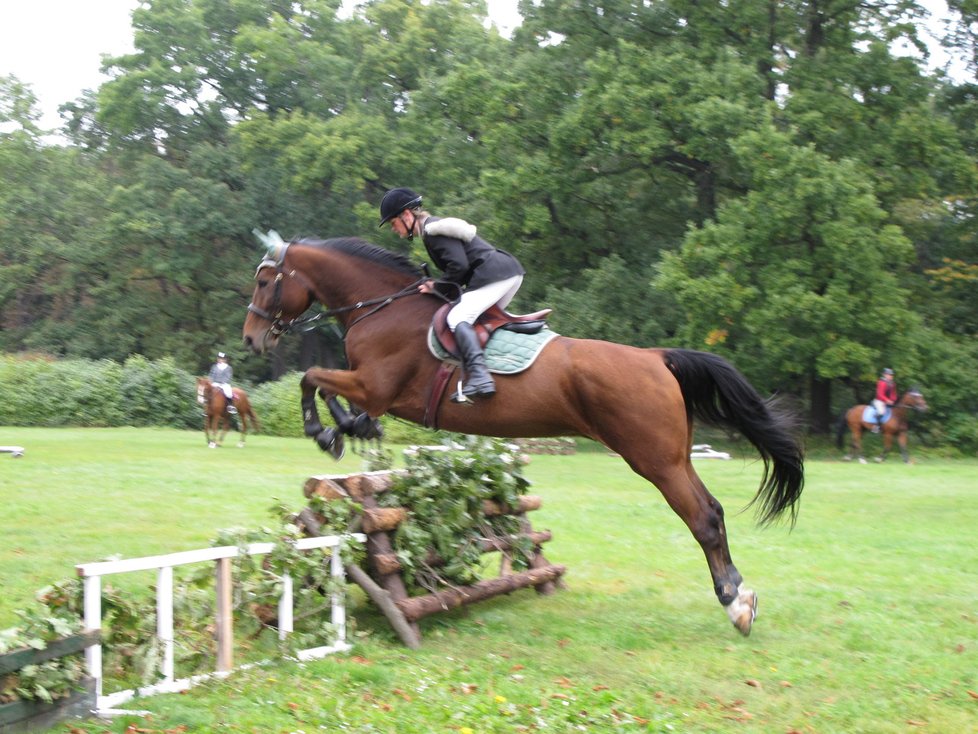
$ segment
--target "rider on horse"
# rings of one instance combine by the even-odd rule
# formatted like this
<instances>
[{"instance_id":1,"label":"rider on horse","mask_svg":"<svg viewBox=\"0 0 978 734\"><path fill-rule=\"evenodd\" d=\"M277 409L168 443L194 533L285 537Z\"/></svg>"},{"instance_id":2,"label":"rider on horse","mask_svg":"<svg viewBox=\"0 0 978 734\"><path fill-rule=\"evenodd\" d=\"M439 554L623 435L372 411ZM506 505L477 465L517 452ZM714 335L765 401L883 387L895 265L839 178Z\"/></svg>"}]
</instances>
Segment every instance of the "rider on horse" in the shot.
<instances>
[{"instance_id":1,"label":"rider on horse","mask_svg":"<svg viewBox=\"0 0 978 734\"><path fill-rule=\"evenodd\" d=\"M423 293L437 292L448 299L457 301L448 314L447 321L456 341L467 379L462 391L468 397L492 397L495 393L495 384L486 366L483 352L473 325L486 310L497 304L502 310L511 302L521 285L525 271L519 261L511 254L494 246L476 234L476 227L461 219L435 217L422 208L422 196L408 188L394 188L385 194L380 204L381 226L390 221L393 231L400 237L412 240L415 235L420 236L430 257L443 273L441 278L424 282L418 289Z\"/></svg>"},{"instance_id":2,"label":"rider on horse","mask_svg":"<svg viewBox=\"0 0 978 734\"><path fill-rule=\"evenodd\" d=\"M886 409L895 405L898 398L898 394L894 377L894 371L889 368L884 368L882 374L877 383L875 397L872 403L876 411L876 424L870 428L875 434L881 430L884 420Z\"/></svg>"},{"instance_id":3,"label":"rider on horse","mask_svg":"<svg viewBox=\"0 0 978 734\"><path fill-rule=\"evenodd\" d=\"M208 377L215 388L220 389L224 394L227 401L227 411L232 414L238 413L233 403L233 392L230 384L233 376L233 371L224 352L219 352L217 356L217 361L211 368Z\"/></svg>"}]
</instances>

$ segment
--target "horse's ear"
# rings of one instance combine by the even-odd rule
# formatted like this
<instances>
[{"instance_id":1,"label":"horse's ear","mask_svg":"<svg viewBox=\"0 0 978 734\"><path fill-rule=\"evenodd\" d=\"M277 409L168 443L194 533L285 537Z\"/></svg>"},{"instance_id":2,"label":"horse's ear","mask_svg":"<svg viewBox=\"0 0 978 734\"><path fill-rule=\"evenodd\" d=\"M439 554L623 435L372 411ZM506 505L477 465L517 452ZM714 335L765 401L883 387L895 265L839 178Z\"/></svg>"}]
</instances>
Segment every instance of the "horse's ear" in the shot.
<instances>
[{"instance_id":1,"label":"horse's ear","mask_svg":"<svg viewBox=\"0 0 978 734\"><path fill-rule=\"evenodd\" d=\"M288 246L283 240L277 231L273 230L269 230L266 234L255 228L251 231L266 249L268 258L273 260L277 263L281 263L283 259Z\"/></svg>"}]
</instances>

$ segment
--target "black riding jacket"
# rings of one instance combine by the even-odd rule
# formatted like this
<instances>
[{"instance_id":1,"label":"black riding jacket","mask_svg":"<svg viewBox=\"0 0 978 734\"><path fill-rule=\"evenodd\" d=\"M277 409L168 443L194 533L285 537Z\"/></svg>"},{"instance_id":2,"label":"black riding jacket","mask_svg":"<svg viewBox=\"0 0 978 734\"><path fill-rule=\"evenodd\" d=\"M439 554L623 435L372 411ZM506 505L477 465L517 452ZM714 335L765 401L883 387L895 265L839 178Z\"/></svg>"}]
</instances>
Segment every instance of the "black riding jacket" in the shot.
<instances>
[{"instance_id":1,"label":"black riding jacket","mask_svg":"<svg viewBox=\"0 0 978 734\"><path fill-rule=\"evenodd\" d=\"M429 255L438 269L444 274L434 282L438 291L453 300L457 299L461 290L477 288L518 275L524 275L526 271L515 256L491 244L476 234L470 242L450 236L422 234L422 239ZM426 220L425 225L440 220L432 216Z\"/></svg>"}]
</instances>

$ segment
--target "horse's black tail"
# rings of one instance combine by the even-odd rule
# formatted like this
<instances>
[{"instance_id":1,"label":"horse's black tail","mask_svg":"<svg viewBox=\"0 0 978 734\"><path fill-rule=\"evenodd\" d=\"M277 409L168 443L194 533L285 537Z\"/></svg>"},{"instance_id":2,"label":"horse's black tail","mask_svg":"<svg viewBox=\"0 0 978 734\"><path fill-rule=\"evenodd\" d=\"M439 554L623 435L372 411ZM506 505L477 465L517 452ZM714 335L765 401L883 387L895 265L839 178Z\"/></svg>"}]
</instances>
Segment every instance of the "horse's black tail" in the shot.
<instances>
[{"instance_id":1,"label":"horse's black tail","mask_svg":"<svg viewBox=\"0 0 978 734\"><path fill-rule=\"evenodd\" d=\"M844 449L844 437L847 431L848 427L847 417L844 411L839 418L836 427L836 444L839 449Z\"/></svg>"},{"instance_id":2,"label":"horse's black tail","mask_svg":"<svg viewBox=\"0 0 978 734\"><path fill-rule=\"evenodd\" d=\"M711 424L734 428L743 434L759 452L764 462L764 470L760 488L750 504L758 503L759 522L768 523L777 519L785 510L789 509L792 525L797 517L797 506L804 484L803 451L795 432L794 422L787 413L778 410L773 400L764 400L742 374L723 358L709 353L678 349L664 350L664 360L678 380L689 414Z\"/></svg>"}]
</instances>

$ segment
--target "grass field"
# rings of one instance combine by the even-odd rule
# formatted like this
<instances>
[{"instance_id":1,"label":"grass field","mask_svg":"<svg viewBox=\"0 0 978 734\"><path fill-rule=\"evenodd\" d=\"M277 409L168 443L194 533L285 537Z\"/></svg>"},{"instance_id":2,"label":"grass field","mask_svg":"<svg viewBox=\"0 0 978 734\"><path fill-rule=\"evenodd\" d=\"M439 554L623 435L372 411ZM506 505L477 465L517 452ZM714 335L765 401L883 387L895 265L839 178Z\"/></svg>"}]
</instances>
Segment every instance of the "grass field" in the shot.
<instances>
[{"instance_id":1,"label":"grass field","mask_svg":"<svg viewBox=\"0 0 978 734\"><path fill-rule=\"evenodd\" d=\"M135 704L152 715L72 725L80 732L163 731L485 733L492 732L976 732L978 723L978 461L920 458L916 464L857 465L827 460L811 460L797 527L760 529L748 514L738 514L755 490L761 468L757 462L703 460L696 468L727 511L731 551L747 582L761 597L752 637L739 637L714 597L704 558L690 534L655 491L617 459L600 453L535 457L525 471L545 505L533 515L534 526L554 531L547 557L568 567L568 589L548 598L525 591L424 621L422 650L401 648L383 620L362 602L354 610L354 653L304 665L283 663L243 672L184 694L144 699ZM202 547L223 527L264 525L275 498L301 508L301 484L310 474L357 471L361 460L351 454L338 466L306 441L253 436L246 449L207 450L200 433L144 429L63 430L0 428L0 443L26 446L23 459L1 455L0 627L7 626L40 586L72 574L74 564L113 555L134 556Z\"/></svg>"}]
</instances>

